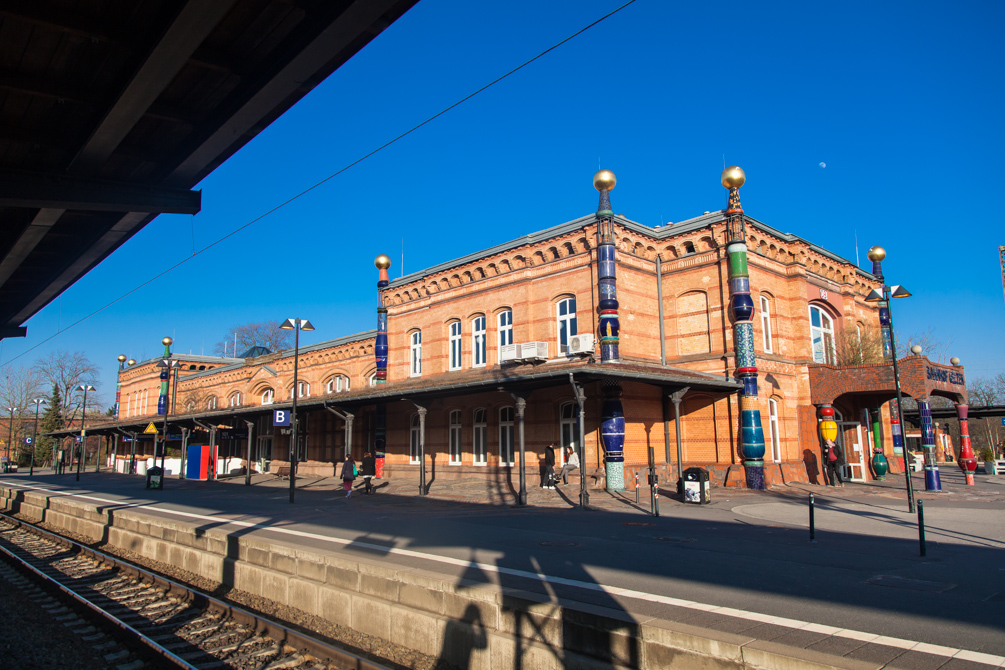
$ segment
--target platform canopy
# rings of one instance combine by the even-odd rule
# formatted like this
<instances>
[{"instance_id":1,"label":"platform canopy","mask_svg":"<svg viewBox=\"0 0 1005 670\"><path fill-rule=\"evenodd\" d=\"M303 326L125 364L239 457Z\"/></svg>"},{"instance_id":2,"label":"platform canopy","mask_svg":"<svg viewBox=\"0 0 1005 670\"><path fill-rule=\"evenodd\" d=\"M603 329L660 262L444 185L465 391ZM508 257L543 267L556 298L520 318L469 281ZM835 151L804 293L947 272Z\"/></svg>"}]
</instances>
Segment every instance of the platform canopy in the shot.
<instances>
[{"instance_id":1,"label":"platform canopy","mask_svg":"<svg viewBox=\"0 0 1005 670\"><path fill-rule=\"evenodd\" d=\"M410 8L415 0L101 0L5 0L0 6L0 337L24 336L22 324L161 213L197 213L201 207L201 193L191 189Z\"/></svg>"}]
</instances>

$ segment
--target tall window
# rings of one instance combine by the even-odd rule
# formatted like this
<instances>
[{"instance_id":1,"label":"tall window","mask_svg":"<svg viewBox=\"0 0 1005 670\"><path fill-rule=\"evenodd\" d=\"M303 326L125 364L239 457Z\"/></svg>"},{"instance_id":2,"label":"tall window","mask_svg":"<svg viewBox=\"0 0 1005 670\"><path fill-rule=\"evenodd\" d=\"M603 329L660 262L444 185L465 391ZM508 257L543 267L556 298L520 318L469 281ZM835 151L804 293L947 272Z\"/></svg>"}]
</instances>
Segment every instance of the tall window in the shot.
<instances>
[{"instance_id":1,"label":"tall window","mask_svg":"<svg viewBox=\"0 0 1005 670\"><path fill-rule=\"evenodd\" d=\"M449 464L454 465L460 465L462 457L462 446L461 439L462 435L461 414L461 410L455 410L450 412L449 419Z\"/></svg>"},{"instance_id":2,"label":"tall window","mask_svg":"<svg viewBox=\"0 0 1005 670\"><path fill-rule=\"evenodd\" d=\"M336 375L328 380L326 384L326 393L340 392L349 390L349 378L342 375Z\"/></svg>"},{"instance_id":3,"label":"tall window","mask_svg":"<svg viewBox=\"0 0 1005 670\"><path fill-rule=\"evenodd\" d=\"M462 330L460 321L456 321L449 324L449 370L457 370L461 368L462 338Z\"/></svg>"},{"instance_id":4,"label":"tall window","mask_svg":"<svg viewBox=\"0 0 1005 670\"><path fill-rule=\"evenodd\" d=\"M569 339L577 333L576 302L576 298L567 298L560 301L557 305L557 315L558 335L559 353L564 354L568 352Z\"/></svg>"},{"instance_id":5,"label":"tall window","mask_svg":"<svg viewBox=\"0 0 1005 670\"><path fill-rule=\"evenodd\" d=\"M148 401L149 391L144 389L143 394L143 410L142 412L145 416L147 413L148 405Z\"/></svg>"},{"instance_id":6,"label":"tall window","mask_svg":"<svg viewBox=\"0 0 1005 670\"><path fill-rule=\"evenodd\" d=\"M486 365L486 320L484 316L478 316L473 319L472 323L473 367L480 367Z\"/></svg>"},{"instance_id":7,"label":"tall window","mask_svg":"<svg viewBox=\"0 0 1005 670\"><path fill-rule=\"evenodd\" d=\"M420 423L419 416L416 414L411 417L410 426L409 457L410 464L418 464L420 452Z\"/></svg>"},{"instance_id":8,"label":"tall window","mask_svg":"<svg viewBox=\"0 0 1005 670\"><path fill-rule=\"evenodd\" d=\"M564 466L566 447L570 447L575 451L579 451L579 435L578 412L578 405L572 402L563 404L561 408L560 429L561 440L560 447L561 455L559 464Z\"/></svg>"},{"instance_id":9,"label":"tall window","mask_svg":"<svg viewBox=\"0 0 1005 670\"><path fill-rule=\"evenodd\" d=\"M422 366L421 360L422 358L422 336L421 331L414 331L410 337L410 375L414 377L421 376Z\"/></svg>"},{"instance_id":10,"label":"tall window","mask_svg":"<svg viewBox=\"0 0 1005 670\"><path fill-rule=\"evenodd\" d=\"M514 465L514 416L515 412L513 407L505 407L500 409L499 415L500 419L499 426L499 453L500 465L506 466L510 466Z\"/></svg>"},{"instance_id":11,"label":"tall window","mask_svg":"<svg viewBox=\"0 0 1005 670\"><path fill-rule=\"evenodd\" d=\"M768 403L769 409L769 424L772 455L774 462L781 462L782 458L780 444L780 438L777 401L773 399L769 399Z\"/></svg>"},{"instance_id":12,"label":"tall window","mask_svg":"<svg viewBox=\"0 0 1005 670\"><path fill-rule=\"evenodd\" d=\"M498 331L498 344L501 352L501 347L508 345L513 343L513 315L511 310L506 310L499 313L497 317Z\"/></svg>"},{"instance_id":13,"label":"tall window","mask_svg":"<svg viewBox=\"0 0 1005 670\"><path fill-rule=\"evenodd\" d=\"M487 465L487 414L485 409L475 409L473 415L473 465Z\"/></svg>"},{"instance_id":14,"label":"tall window","mask_svg":"<svg viewBox=\"0 0 1005 670\"><path fill-rule=\"evenodd\" d=\"M309 397L310 395L310 383L302 381L298 381L297 388L298 386L298 398ZM293 389L291 386L289 393L289 398L292 399L293 397Z\"/></svg>"},{"instance_id":15,"label":"tall window","mask_svg":"<svg viewBox=\"0 0 1005 670\"><path fill-rule=\"evenodd\" d=\"M229 397L229 407L237 407L241 405L242 396L240 392L238 392Z\"/></svg>"},{"instance_id":16,"label":"tall window","mask_svg":"<svg viewBox=\"0 0 1005 670\"><path fill-rule=\"evenodd\" d=\"M824 310L817 306L811 304L810 308L811 332L811 338L814 362L833 365L836 361L833 321Z\"/></svg>"},{"instance_id":17,"label":"tall window","mask_svg":"<svg viewBox=\"0 0 1005 670\"><path fill-rule=\"evenodd\" d=\"M760 306L763 346L764 353L772 353L773 351L770 305L768 298L762 295L760 298Z\"/></svg>"},{"instance_id":18,"label":"tall window","mask_svg":"<svg viewBox=\"0 0 1005 670\"><path fill-rule=\"evenodd\" d=\"M274 390L270 388L265 389L261 396L261 405L267 405L274 403Z\"/></svg>"},{"instance_id":19,"label":"tall window","mask_svg":"<svg viewBox=\"0 0 1005 670\"><path fill-rule=\"evenodd\" d=\"M217 398L215 396L208 398L207 405L207 410L213 410L217 409Z\"/></svg>"}]
</instances>

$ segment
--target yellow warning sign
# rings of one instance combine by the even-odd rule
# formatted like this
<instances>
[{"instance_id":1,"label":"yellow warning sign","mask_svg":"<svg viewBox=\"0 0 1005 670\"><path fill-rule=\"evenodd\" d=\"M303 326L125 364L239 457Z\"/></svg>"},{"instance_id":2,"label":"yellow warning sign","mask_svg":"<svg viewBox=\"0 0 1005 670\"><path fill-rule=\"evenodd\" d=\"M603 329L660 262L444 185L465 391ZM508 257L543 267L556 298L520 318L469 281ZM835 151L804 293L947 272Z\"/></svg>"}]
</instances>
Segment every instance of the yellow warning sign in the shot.
<instances>
[{"instance_id":1,"label":"yellow warning sign","mask_svg":"<svg viewBox=\"0 0 1005 670\"><path fill-rule=\"evenodd\" d=\"M143 430L144 434L158 434L158 430L152 421L151 421L144 431Z\"/></svg>"}]
</instances>

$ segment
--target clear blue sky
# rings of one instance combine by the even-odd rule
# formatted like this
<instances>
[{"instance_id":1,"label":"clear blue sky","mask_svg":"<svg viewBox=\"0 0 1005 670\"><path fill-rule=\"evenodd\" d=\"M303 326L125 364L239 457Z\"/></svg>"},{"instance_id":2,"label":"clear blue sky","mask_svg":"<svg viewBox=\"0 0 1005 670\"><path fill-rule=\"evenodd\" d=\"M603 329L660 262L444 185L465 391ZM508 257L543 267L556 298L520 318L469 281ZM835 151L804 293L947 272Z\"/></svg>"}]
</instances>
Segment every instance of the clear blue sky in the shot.
<instances>
[{"instance_id":1,"label":"clear blue sky","mask_svg":"<svg viewBox=\"0 0 1005 670\"><path fill-rule=\"evenodd\" d=\"M613 210L648 225L680 220L723 207L727 197L718 180L724 161L744 167L748 177L741 199L748 214L855 261L855 234L863 268L870 245L887 247L887 281L906 285L915 297L895 302L897 333L907 336L931 329L962 359L969 377L1005 371L1005 300L997 257L1002 231L1002 186L988 174L1002 153L1002 2L695 3L641 0L475 98L184 266L14 361L25 365L53 349L82 350L103 369L99 383L105 405L112 403L117 354L141 359L158 355L163 335L175 336L175 351L209 354L235 323L292 317L310 318L318 330L303 336L308 344L375 327L375 255L387 252L393 260L391 275L409 272L593 212L597 197L590 181L599 164L617 173ZM3 340L0 362L8 361L188 255L337 170L622 4L617 0L423 1L201 184L204 210L196 216L162 216L27 323L28 338Z\"/></svg>"}]
</instances>

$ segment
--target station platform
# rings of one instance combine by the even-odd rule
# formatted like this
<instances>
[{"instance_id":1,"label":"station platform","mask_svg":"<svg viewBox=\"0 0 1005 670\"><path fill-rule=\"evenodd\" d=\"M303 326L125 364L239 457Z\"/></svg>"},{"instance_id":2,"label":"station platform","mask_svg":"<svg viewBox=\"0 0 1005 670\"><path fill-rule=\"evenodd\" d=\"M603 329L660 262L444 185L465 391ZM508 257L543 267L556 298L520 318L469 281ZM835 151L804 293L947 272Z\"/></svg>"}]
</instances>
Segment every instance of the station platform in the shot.
<instances>
[{"instance_id":1,"label":"station platform","mask_svg":"<svg viewBox=\"0 0 1005 670\"><path fill-rule=\"evenodd\" d=\"M346 498L337 479L299 479L292 505L287 482L268 475L203 482L167 478L164 490L145 490L143 477L106 472L63 475L22 473L0 476L3 507L163 563L181 566L209 581L276 601L368 636L408 647L424 657L463 667L655 667L702 662L711 667L972 668L1005 667L1005 523L1005 477L977 476L978 486L964 487L961 473L943 469L944 494L925 493L922 477L913 479L926 515L927 556L920 557L916 516L907 513L902 477L833 489L805 484L762 491L715 489L711 505L682 504L673 494L660 496L660 517L651 515L648 493L590 491L591 511L580 510L577 485L542 490L528 481L528 506L515 506L516 481L433 480L429 496L418 496L418 481L377 481L377 493ZM816 542L808 542L808 493L816 497Z\"/></svg>"}]
</instances>

